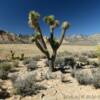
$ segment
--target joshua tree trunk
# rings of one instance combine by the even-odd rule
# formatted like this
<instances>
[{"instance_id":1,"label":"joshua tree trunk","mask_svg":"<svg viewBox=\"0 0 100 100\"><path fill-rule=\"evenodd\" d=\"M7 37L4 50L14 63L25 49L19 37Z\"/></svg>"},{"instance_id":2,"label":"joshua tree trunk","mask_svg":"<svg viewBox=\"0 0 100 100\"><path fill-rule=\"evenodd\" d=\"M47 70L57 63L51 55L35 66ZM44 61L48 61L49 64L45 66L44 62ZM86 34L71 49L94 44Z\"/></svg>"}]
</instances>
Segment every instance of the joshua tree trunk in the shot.
<instances>
[{"instance_id":1,"label":"joshua tree trunk","mask_svg":"<svg viewBox=\"0 0 100 100\"><path fill-rule=\"evenodd\" d=\"M49 70L52 72L56 70L55 67L55 63L56 55L56 51L54 52L53 53L52 57L48 59L49 66Z\"/></svg>"}]
</instances>

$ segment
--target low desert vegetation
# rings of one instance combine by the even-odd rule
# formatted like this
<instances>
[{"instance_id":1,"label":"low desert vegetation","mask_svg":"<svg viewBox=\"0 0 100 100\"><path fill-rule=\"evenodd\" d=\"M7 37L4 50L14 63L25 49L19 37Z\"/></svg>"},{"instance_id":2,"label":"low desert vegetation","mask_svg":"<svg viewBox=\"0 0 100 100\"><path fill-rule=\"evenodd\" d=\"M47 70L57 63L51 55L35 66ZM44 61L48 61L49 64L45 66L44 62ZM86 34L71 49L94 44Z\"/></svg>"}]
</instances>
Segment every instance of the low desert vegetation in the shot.
<instances>
[{"instance_id":1,"label":"low desert vegetation","mask_svg":"<svg viewBox=\"0 0 100 100\"><path fill-rule=\"evenodd\" d=\"M10 52L10 56L11 60L24 60L25 58L25 57L24 53L21 53L20 56L16 56L16 54L12 49Z\"/></svg>"},{"instance_id":2,"label":"low desert vegetation","mask_svg":"<svg viewBox=\"0 0 100 100\"><path fill-rule=\"evenodd\" d=\"M77 80L79 84L84 85L91 85L93 82L93 77L91 73L91 70L90 72L86 71L83 71L79 70L81 71L76 71L75 73L75 77Z\"/></svg>"},{"instance_id":3,"label":"low desert vegetation","mask_svg":"<svg viewBox=\"0 0 100 100\"><path fill-rule=\"evenodd\" d=\"M11 64L7 62L2 62L4 63L0 63L0 78L3 79L7 79L8 75L8 74L11 70L12 68Z\"/></svg>"},{"instance_id":4,"label":"low desert vegetation","mask_svg":"<svg viewBox=\"0 0 100 100\"><path fill-rule=\"evenodd\" d=\"M95 88L100 88L100 65L99 68L95 70L92 70L94 80L93 78L93 84Z\"/></svg>"},{"instance_id":5,"label":"low desert vegetation","mask_svg":"<svg viewBox=\"0 0 100 100\"><path fill-rule=\"evenodd\" d=\"M20 77L18 77L14 80L13 81L14 93L17 94L24 96L29 95L33 95L31 94L37 95L35 94L39 93L40 90L45 89L46 89L44 86L40 85L37 83L35 77L36 77L36 73L35 75L33 71L32 73L28 73L26 76L22 77L18 76Z\"/></svg>"}]
</instances>

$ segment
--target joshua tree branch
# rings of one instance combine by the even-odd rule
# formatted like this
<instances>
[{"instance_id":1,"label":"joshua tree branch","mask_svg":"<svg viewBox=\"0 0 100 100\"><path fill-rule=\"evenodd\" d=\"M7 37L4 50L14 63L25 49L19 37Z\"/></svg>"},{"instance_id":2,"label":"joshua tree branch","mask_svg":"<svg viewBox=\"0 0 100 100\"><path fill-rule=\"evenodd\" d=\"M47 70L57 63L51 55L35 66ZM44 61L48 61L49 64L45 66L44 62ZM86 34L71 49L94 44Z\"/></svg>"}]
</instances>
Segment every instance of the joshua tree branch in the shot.
<instances>
[{"instance_id":1,"label":"joshua tree branch","mask_svg":"<svg viewBox=\"0 0 100 100\"><path fill-rule=\"evenodd\" d=\"M42 45L41 45L39 40L36 40L35 42L38 48L49 58L50 58L48 50L42 47Z\"/></svg>"},{"instance_id":2,"label":"joshua tree branch","mask_svg":"<svg viewBox=\"0 0 100 100\"><path fill-rule=\"evenodd\" d=\"M66 30L63 29L62 32L62 34L59 41L59 44L58 48L59 48L63 41L65 34Z\"/></svg>"},{"instance_id":3,"label":"joshua tree branch","mask_svg":"<svg viewBox=\"0 0 100 100\"><path fill-rule=\"evenodd\" d=\"M40 33L41 38L44 48L47 49L47 47L43 37L41 29L38 23L36 30L36 31Z\"/></svg>"}]
</instances>

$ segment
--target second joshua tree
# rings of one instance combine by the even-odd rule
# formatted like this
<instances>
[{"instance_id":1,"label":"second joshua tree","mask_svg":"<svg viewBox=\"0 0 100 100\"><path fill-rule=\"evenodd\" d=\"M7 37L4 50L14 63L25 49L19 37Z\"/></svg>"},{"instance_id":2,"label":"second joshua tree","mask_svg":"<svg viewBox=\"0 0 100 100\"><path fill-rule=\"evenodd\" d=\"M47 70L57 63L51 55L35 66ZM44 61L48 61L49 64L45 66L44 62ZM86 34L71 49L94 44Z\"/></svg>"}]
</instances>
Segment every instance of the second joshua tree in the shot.
<instances>
[{"instance_id":1,"label":"second joshua tree","mask_svg":"<svg viewBox=\"0 0 100 100\"><path fill-rule=\"evenodd\" d=\"M65 35L66 30L69 28L69 23L66 21L65 20L62 24L62 29L61 36L59 42L56 38L55 40L54 33L54 29L58 27L59 26L59 22L57 19L56 21L53 15L52 15L44 17L44 21L47 23L50 28L50 38L49 36L48 41L51 47L53 52L51 56L50 53L47 48L46 42L44 41L43 34L42 32L39 24L40 14L34 11L30 11L29 16L29 25L35 30L34 39L35 42L37 47L45 54L48 59L49 67L50 71L55 71L55 61L57 53L57 51L60 46L61 45Z\"/></svg>"}]
</instances>

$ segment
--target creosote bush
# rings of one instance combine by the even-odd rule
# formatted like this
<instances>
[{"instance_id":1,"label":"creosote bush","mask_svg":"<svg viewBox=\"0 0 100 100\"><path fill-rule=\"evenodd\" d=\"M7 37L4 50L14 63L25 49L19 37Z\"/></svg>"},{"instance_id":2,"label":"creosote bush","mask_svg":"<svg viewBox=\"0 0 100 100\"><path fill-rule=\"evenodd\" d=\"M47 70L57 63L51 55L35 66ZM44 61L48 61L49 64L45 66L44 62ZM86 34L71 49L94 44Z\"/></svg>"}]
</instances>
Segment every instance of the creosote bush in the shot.
<instances>
[{"instance_id":1,"label":"creosote bush","mask_svg":"<svg viewBox=\"0 0 100 100\"><path fill-rule=\"evenodd\" d=\"M35 77L36 75L33 73L29 74L25 75L27 76L22 77L18 76L20 77L17 77L17 79L13 81L11 82L13 82L14 92L16 94L18 94L24 96L30 95L34 94L34 95L38 93L39 93L40 90L45 89L46 89L44 86L40 85L36 82Z\"/></svg>"},{"instance_id":2,"label":"creosote bush","mask_svg":"<svg viewBox=\"0 0 100 100\"><path fill-rule=\"evenodd\" d=\"M12 67L11 64L10 64L7 62L4 62L0 63L0 78L3 79L7 79L8 75L8 74L11 70Z\"/></svg>"},{"instance_id":3,"label":"creosote bush","mask_svg":"<svg viewBox=\"0 0 100 100\"><path fill-rule=\"evenodd\" d=\"M93 74L92 76L91 71L87 72L89 71L83 71L79 70L78 72L78 69L75 73L75 77L77 80L79 84L84 85L91 85L93 82Z\"/></svg>"},{"instance_id":4,"label":"creosote bush","mask_svg":"<svg viewBox=\"0 0 100 100\"><path fill-rule=\"evenodd\" d=\"M97 70L94 70L92 71L93 75L93 84L95 88L100 88L100 68L97 68Z\"/></svg>"}]
</instances>

